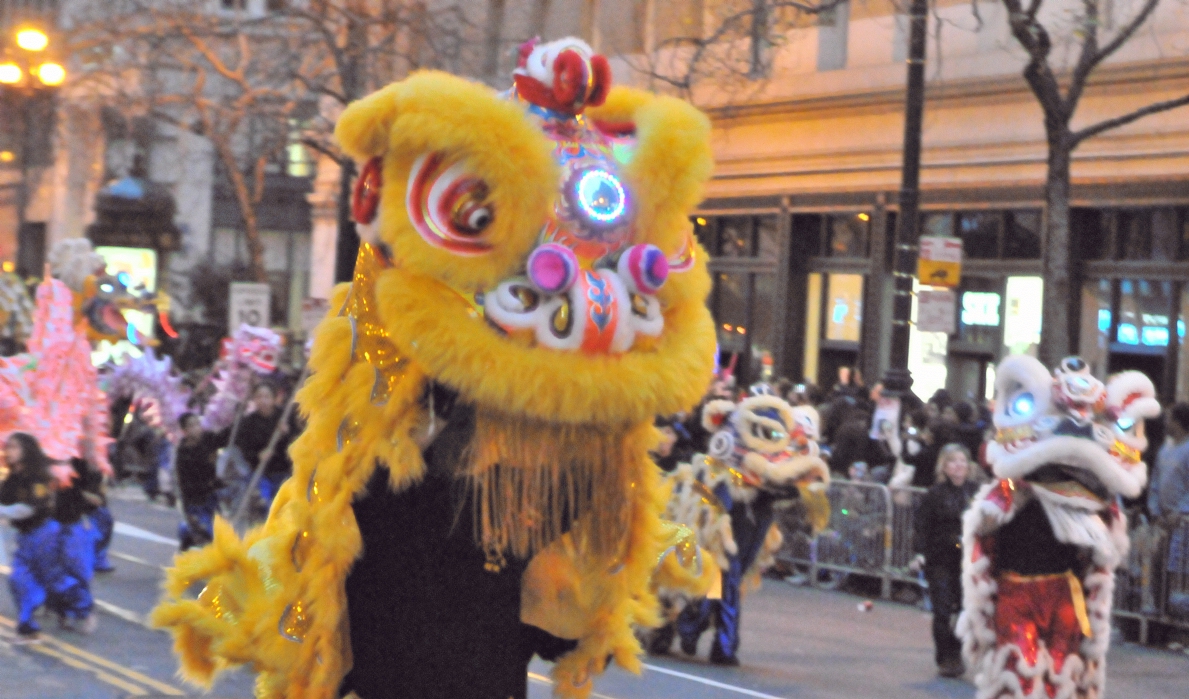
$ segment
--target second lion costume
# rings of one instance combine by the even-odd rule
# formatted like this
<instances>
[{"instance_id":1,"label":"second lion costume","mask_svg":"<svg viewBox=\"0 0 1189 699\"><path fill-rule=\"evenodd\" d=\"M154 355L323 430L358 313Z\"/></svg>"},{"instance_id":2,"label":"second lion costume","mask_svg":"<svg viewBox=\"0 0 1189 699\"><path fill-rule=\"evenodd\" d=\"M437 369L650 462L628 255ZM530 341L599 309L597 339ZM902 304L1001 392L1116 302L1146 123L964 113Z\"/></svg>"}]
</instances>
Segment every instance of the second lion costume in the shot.
<instances>
[{"instance_id":1,"label":"second lion costume","mask_svg":"<svg viewBox=\"0 0 1189 699\"><path fill-rule=\"evenodd\" d=\"M1040 362L1028 356L1012 356L1000 363L996 376L995 439L986 450L998 481L984 486L964 516L963 567L964 611L957 624L968 666L973 670L978 699L1096 699L1104 693L1106 656L1110 641L1115 569L1125 560L1129 544L1125 517L1120 509L1119 496L1137 498L1147 481L1147 467L1140 457L1147 445L1143 422L1161 412L1151 380L1137 371L1121 372L1104 384L1092 375L1081 358L1068 357L1050 374Z\"/></svg>"},{"instance_id":2,"label":"second lion costume","mask_svg":"<svg viewBox=\"0 0 1189 699\"><path fill-rule=\"evenodd\" d=\"M583 697L610 659L631 670L640 668L632 624L659 624L650 581L670 532L661 521L666 495L647 452L657 442L653 416L683 411L695 403L710 380L715 348L713 324L704 303L711 282L687 218L712 168L708 119L684 102L628 89L611 89L608 64L577 39L525 47L510 95L439 72L421 72L347 107L335 132L345 152L365 163L355 195L355 217L373 237L360 251L353 284L338 289L313 345L311 378L297 396L310 426L291 448L295 475L281 487L266 524L240 539L220 521L211 546L179 556L154 621L173 630L186 676L205 683L228 664L251 664L260 697L388 697L505 699L526 696L526 666L533 653L552 659L556 694Z\"/></svg>"}]
</instances>

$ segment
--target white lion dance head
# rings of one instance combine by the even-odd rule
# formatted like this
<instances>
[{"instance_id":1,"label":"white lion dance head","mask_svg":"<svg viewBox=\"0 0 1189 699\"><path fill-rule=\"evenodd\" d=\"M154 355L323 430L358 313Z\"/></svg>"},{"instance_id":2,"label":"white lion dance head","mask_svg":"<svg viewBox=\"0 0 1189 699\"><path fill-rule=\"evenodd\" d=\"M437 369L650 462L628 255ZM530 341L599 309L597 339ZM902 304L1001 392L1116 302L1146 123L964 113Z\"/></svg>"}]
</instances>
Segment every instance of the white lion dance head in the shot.
<instances>
[{"instance_id":1,"label":"white lion dance head","mask_svg":"<svg viewBox=\"0 0 1189 699\"><path fill-rule=\"evenodd\" d=\"M1085 361L1077 357L1065 358L1051 374L1039 361L1029 356L1013 356L1000 363L996 379L997 401L993 419L997 430L996 440L988 445L988 457L998 477L1040 482L1073 480L1101 500L1115 494L1131 498L1138 497L1147 481L1147 468L1140 456L1147 447L1143 421L1161 413L1152 382L1139 371L1124 371L1110 378L1106 384L1092 376Z\"/></svg>"},{"instance_id":2,"label":"white lion dance head","mask_svg":"<svg viewBox=\"0 0 1189 699\"><path fill-rule=\"evenodd\" d=\"M732 470L740 484L755 488L784 485L795 483L828 482L828 469L819 456L819 419L816 409L806 406L792 407L782 399L768 394L748 397L738 404L724 400L710 401L703 410L703 426L712 433L708 447L708 455Z\"/></svg>"}]
</instances>

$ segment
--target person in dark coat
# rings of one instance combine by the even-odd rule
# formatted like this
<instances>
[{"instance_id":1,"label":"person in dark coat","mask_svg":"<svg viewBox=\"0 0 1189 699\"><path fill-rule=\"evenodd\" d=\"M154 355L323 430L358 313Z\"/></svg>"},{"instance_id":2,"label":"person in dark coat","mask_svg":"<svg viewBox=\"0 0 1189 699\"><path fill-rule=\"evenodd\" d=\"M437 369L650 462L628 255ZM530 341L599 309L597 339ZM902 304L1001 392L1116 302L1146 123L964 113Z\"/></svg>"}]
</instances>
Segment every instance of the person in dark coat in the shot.
<instances>
[{"instance_id":1,"label":"person in dark coat","mask_svg":"<svg viewBox=\"0 0 1189 699\"><path fill-rule=\"evenodd\" d=\"M187 412L179 420L184 435L178 446L175 464L178 484L182 499L184 519L178 526L179 548L184 551L192 547L204 545L213 539L213 520L218 507L217 492L220 484L216 476L216 463L220 442L218 436L202 431L200 416Z\"/></svg>"},{"instance_id":2,"label":"person in dark coat","mask_svg":"<svg viewBox=\"0 0 1189 699\"><path fill-rule=\"evenodd\" d=\"M962 444L951 443L941 448L936 467L936 483L928 490L915 515L914 548L917 554L911 566L915 571L923 568L933 608L932 629L935 647L935 660L943 677L960 677L965 671L961 657L961 644L954 632L953 625L961 609L962 516L979 487L970 477L972 465L970 454Z\"/></svg>"},{"instance_id":3,"label":"person in dark coat","mask_svg":"<svg viewBox=\"0 0 1189 699\"><path fill-rule=\"evenodd\" d=\"M90 588L95 569L95 551L100 532L89 516L104 502L100 494L102 486L102 475L81 458L75 458L70 461L74 476L69 486L59 488L55 497L54 517L60 527L58 552L63 570L79 584L72 586L68 598L57 600L56 609L60 617L62 627L88 634L94 631L97 619L92 612L94 603Z\"/></svg>"},{"instance_id":4,"label":"person in dark coat","mask_svg":"<svg viewBox=\"0 0 1189 699\"><path fill-rule=\"evenodd\" d=\"M271 383L261 383L255 390L252 397L254 410L241 419L235 442L250 468L255 469L279 424L284 411L278 403L277 390ZM259 485L260 495L266 504L271 504L282 482L292 474L292 464L288 455L289 444L297 435L296 413L292 412L282 429L279 438L265 466Z\"/></svg>"}]
</instances>

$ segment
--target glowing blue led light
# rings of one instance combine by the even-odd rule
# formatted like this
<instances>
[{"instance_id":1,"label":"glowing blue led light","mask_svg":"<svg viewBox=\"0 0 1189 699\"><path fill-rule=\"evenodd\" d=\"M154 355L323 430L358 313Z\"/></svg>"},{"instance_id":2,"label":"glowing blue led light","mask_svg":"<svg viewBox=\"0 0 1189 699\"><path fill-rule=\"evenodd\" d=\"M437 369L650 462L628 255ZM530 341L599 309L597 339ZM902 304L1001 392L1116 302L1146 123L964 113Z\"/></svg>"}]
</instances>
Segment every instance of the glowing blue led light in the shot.
<instances>
[{"instance_id":1,"label":"glowing blue led light","mask_svg":"<svg viewBox=\"0 0 1189 699\"><path fill-rule=\"evenodd\" d=\"M601 169L593 169L585 172L580 176L575 186L576 201L585 216L593 222L604 225L615 223L625 215L627 204L627 195L619 179L611 173Z\"/></svg>"},{"instance_id":2,"label":"glowing blue led light","mask_svg":"<svg viewBox=\"0 0 1189 699\"><path fill-rule=\"evenodd\" d=\"M130 323L127 326L127 337L129 342L136 344L137 340L137 335L135 327Z\"/></svg>"},{"instance_id":3,"label":"glowing blue led light","mask_svg":"<svg viewBox=\"0 0 1189 699\"><path fill-rule=\"evenodd\" d=\"M100 290L106 293L110 293L114 291L114 287L111 284L105 283L100 285Z\"/></svg>"},{"instance_id":4,"label":"glowing blue led light","mask_svg":"<svg viewBox=\"0 0 1189 699\"><path fill-rule=\"evenodd\" d=\"M1016 397L1011 404L1011 410L1014 414L1023 416L1032 413L1034 406L1034 399L1031 393L1023 393Z\"/></svg>"},{"instance_id":5,"label":"glowing blue led light","mask_svg":"<svg viewBox=\"0 0 1189 699\"><path fill-rule=\"evenodd\" d=\"M1122 431L1126 432L1133 428L1135 424L1135 420L1129 417L1122 417L1117 420L1116 426Z\"/></svg>"},{"instance_id":6,"label":"glowing blue led light","mask_svg":"<svg viewBox=\"0 0 1189 699\"><path fill-rule=\"evenodd\" d=\"M117 280L126 287L130 285L131 282L129 274L126 272L120 272L117 276Z\"/></svg>"}]
</instances>

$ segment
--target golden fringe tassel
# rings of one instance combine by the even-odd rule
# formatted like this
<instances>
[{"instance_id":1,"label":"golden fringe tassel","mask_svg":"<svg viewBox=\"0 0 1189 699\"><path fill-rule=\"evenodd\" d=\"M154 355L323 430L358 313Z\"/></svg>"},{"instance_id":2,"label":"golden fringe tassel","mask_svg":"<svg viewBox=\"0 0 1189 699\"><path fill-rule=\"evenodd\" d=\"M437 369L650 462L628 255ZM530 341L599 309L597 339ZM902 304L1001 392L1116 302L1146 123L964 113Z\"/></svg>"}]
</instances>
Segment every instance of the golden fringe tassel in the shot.
<instances>
[{"instance_id":1,"label":"golden fringe tassel","mask_svg":"<svg viewBox=\"0 0 1189 699\"><path fill-rule=\"evenodd\" d=\"M600 557L616 557L623 551L632 504L629 494L633 479L624 443L626 430L584 425L553 424L481 410L477 415L475 435L463 463L474 495L476 540L489 555L509 554L526 560L569 531L581 550Z\"/></svg>"}]
</instances>

